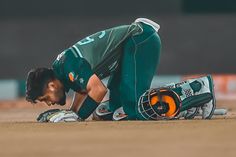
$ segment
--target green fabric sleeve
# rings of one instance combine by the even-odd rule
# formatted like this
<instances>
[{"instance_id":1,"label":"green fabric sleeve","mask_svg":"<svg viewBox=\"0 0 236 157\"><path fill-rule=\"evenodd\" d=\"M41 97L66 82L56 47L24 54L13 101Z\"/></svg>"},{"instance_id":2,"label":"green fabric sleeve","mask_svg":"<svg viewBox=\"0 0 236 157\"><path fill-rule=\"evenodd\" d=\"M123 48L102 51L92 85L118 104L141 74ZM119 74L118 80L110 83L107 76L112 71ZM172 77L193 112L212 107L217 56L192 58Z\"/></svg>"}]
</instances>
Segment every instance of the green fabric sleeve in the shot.
<instances>
[{"instance_id":1,"label":"green fabric sleeve","mask_svg":"<svg viewBox=\"0 0 236 157\"><path fill-rule=\"evenodd\" d=\"M69 87L73 90L78 92L81 91L86 90L87 84L90 78L93 74L90 64L83 58L77 57L79 58L73 59L72 59L69 61L65 62L64 69L64 74L66 77L69 83Z\"/></svg>"}]
</instances>

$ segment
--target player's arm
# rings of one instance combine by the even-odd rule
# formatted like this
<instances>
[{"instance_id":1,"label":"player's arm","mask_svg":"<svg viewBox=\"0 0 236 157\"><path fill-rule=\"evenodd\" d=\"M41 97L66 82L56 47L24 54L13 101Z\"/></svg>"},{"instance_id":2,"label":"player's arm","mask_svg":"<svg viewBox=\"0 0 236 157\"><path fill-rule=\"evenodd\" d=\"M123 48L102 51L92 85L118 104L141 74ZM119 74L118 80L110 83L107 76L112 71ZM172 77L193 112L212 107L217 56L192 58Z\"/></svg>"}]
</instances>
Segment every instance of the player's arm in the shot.
<instances>
[{"instance_id":1,"label":"player's arm","mask_svg":"<svg viewBox=\"0 0 236 157\"><path fill-rule=\"evenodd\" d=\"M107 92L107 89L102 82L97 76L98 75L94 74L89 78L89 80L86 87L86 92L81 93L75 92L74 98L73 99L72 104L70 109L75 112L78 112L79 116L83 119L85 119L95 110L97 106L103 99Z\"/></svg>"},{"instance_id":2,"label":"player's arm","mask_svg":"<svg viewBox=\"0 0 236 157\"><path fill-rule=\"evenodd\" d=\"M87 94L85 93L74 92L74 94L71 105L69 110L71 110L75 112L77 112L79 107L85 99L87 96Z\"/></svg>"},{"instance_id":3,"label":"player's arm","mask_svg":"<svg viewBox=\"0 0 236 157\"><path fill-rule=\"evenodd\" d=\"M96 74L93 74L90 78L88 82L87 87L88 96L89 96L94 100L99 103L102 101L107 92L107 88L105 87L103 83L98 77Z\"/></svg>"}]
</instances>

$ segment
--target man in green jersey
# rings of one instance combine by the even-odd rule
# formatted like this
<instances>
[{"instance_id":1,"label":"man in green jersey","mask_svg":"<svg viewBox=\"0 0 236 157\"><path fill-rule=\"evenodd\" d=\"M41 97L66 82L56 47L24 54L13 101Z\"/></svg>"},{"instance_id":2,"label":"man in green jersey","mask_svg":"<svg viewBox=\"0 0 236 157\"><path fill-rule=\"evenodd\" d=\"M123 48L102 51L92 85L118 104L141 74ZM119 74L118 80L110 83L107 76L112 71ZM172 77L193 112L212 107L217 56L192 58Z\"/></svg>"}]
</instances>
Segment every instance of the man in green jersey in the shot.
<instances>
[{"instance_id":1,"label":"man in green jersey","mask_svg":"<svg viewBox=\"0 0 236 157\"><path fill-rule=\"evenodd\" d=\"M161 42L158 33L160 26L151 20L144 18L140 18L130 25L124 25L108 29L91 35L76 43L58 55L51 68L39 68L31 70L28 74L26 88L26 99L31 102L35 103L39 101L45 102L49 105L59 104L64 105L66 101L66 97L65 93L71 89L75 92L74 97L69 110L75 112L79 119L86 119L96 110L95 115L103 119L107 115L112 115L115 120L114 115L117 115L118 119L126 119L130 120L139 119L145 119L139 111L138 102L141 95L150 88L151 81L156 71L156 68L159 62L161 47ZM204 117L210 119L216 103L211 103L207 108L208 114ZM109 100L106 105L102 104L98 107L107 92L107 88L110 90ZM188 105L185 110L195 107L201 107L201 102ZM107 87L100 81L110 75ZM207 103L213 99L212 89L207 91L212 94L207 99ZM200 86L196 85L196 91L201 92L202 83ZM209 90L211 85L211 79L204 80L210 83ZM112 116L108 116L110 120ZM122 111L117 114L118 111Z\"/></svg>"}]
</instances>

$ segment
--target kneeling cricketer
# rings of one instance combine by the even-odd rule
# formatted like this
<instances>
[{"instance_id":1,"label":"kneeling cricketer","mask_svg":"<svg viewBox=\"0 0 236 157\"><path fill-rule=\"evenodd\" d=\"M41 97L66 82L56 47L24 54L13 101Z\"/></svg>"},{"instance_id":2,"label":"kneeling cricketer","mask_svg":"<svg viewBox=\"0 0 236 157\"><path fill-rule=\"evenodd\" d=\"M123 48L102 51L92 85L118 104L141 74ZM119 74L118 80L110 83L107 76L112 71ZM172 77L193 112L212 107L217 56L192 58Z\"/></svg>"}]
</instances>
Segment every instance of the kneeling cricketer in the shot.
<instances>
[{"instance_id":1,"label":"kneeling cricketer","mask_svg":"<svg viewBox=\"0 0 236 157\"><path fill-rule=\"evenodd\" d=\"M65 105L66 101L66 94L70 89L74 91L74 96L70 108L66 110L53 109L40 114L37 120L40 122L54 122L86 120L89 116L93 114L94 119L105 120L151 120L176 119L182 116L186 119L190 119L195 117L201 107L203 119L211 119L216 106L214 92L213 81L210 75L199 78L191 79L176 84L174 83L161 87L150 89L151 82L156 71L157 66L159 63L161 47L161 41L158 32L160 27L157 23L145 18L139 18L129 25L124 25L112 28L96 33L81 40L59 54L53 63L51 68L40 68L32 69L28 74L26 84L26 100L33 103L44 102L49 105ZM109 101L101 102L109 89L110 92L109 97ZM107 88L101 80L110 75Z\"/></svg>"}]
</instances>

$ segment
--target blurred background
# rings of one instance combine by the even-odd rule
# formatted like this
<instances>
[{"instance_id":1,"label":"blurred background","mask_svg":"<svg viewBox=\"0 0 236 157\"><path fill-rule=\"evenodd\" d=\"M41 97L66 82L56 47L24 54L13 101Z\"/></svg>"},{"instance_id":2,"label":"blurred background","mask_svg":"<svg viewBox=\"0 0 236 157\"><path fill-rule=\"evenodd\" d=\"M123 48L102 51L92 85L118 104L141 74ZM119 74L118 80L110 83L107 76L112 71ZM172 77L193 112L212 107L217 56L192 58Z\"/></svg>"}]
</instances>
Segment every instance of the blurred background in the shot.
<instances>
[{"instance_id":1,"label":"blurred background","mask_svg":"<svg viewBox=\"0 0 236 157\"><path fill-rule=\"evenodd\" d=\"M0 157L49 157L79 156L86 157L91 156L102 157L110 155L114 157L123 156L121 157L167 156L184 157L190 154L191 157L236 157L236 122L236 33L236 0L0 0ZM129 24L139 17L149 18L160 24L161 28L159 32L162 40L162 52L159 66L152 84L153 88L171 82L179 82L190 77L194 77L204 74L213 74L217 101L217 108L224 108L228 109L227 115L217 116L211 121L191 121L133 122L104 122L57 124L40 124L34 123L39 114L46 110L60 107L56 106L48 106L42 103L34 105L24 100L26 75L30 69L40 67L50 67L57 55L67 48L86 36L101 30L119 25ZM68 109L72 99L68 99L67 105L62 107Z\"/></svg>"},{"instance_id":2,"label":"blurred background","mask_svg":"<svg viewBox=\"0 0 236 157\"><path fill-rule=\"evenodd\" d=\"M236 0L147 0L143 1L131 0L101 0L97 1L87 0L6 0L0 0L0 99L13 99L24 96L24 83L27 73L31 68L42 67L50 67L53 61L59 53L81 39L95 32L118 25L129 24L139 17L146 17L155 21L161 25L160 34L162 41L162 52L160 65L153 83L154 86L164 83L182 81L186 75L205 74L214 74L218 97L223 97L227 96L231 99L236 98L236 63L235 65L236 57Z\"/></svg>"}]
</instances>

